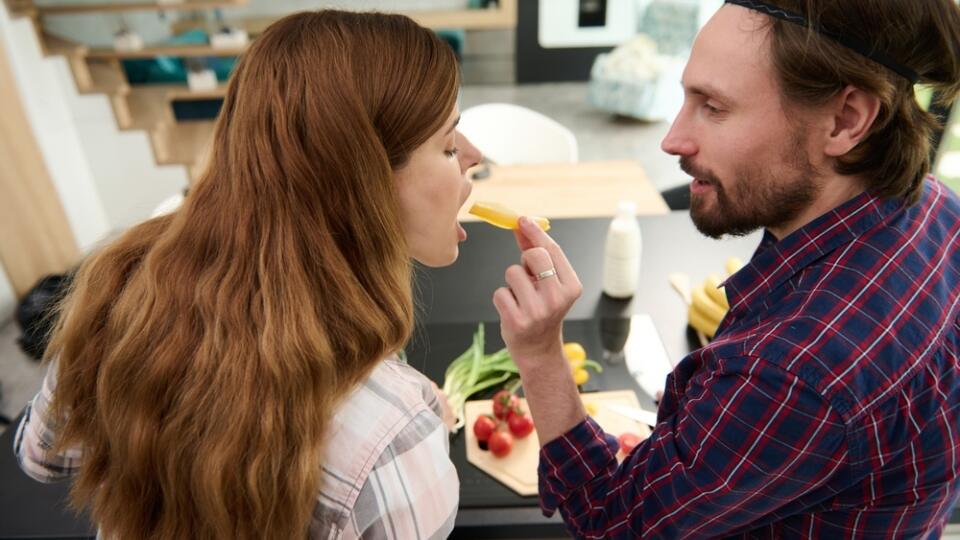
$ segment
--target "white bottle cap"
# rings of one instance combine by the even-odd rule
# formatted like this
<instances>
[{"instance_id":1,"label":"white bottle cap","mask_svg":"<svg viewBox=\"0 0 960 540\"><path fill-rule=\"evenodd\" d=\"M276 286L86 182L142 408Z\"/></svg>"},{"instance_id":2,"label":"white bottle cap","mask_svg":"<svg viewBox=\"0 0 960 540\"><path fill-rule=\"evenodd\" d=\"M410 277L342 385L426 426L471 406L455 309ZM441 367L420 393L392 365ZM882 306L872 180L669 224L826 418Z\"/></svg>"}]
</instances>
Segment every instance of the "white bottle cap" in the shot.
<instances>
[{"instance_id":1,"label":"white bottle cap","mask_svg":"<svg viewBox=\"0 0 960 540\"><path fill-rule=\"evenodd\" d=\"M627 200L622 200L618 203L617 210L617 217L627 217L631 218L635 217L636 213L636 205L633 201Z\"/></svg>"}]
</instances>

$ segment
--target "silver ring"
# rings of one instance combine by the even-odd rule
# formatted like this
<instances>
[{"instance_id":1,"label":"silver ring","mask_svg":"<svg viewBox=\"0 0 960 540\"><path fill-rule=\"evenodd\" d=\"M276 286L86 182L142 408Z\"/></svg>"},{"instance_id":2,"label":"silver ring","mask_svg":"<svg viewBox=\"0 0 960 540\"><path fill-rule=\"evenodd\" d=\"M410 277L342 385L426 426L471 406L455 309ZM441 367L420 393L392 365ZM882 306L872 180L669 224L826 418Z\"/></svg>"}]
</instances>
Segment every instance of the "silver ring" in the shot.
<instances>
[{"instance_id":1,"label":"silver ring","mask_svg":"<svg viewBox=\"0 0 960 540\"><path fill-rule=\"evenodd\" d=\"M535 276L536 280L539 281L545 279L549 277L556 276L557 273L555 268L550 268L550 269L540 272Z\"/></svg>"}]
</instances>

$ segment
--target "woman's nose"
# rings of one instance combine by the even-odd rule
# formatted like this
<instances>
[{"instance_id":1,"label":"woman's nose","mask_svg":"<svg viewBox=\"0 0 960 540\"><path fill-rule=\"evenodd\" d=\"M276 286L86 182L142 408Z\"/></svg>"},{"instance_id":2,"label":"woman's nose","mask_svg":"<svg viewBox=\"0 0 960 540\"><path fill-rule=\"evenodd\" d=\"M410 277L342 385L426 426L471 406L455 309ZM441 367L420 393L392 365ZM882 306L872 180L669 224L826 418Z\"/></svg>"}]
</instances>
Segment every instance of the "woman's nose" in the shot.
<instances>
[{"instance_id":1,"label":"woman's nose","mask_svg":"<svg viewBox=\"0 0 960 540\"><path fill-rule=\"evenodd\" d=\"M471 167L480 163L483 157L481 152L462 133L458 132L457 135L458 139L458 146L460 150L460 160L461 170L464 172Z\"/></svg>"}]
</instances>

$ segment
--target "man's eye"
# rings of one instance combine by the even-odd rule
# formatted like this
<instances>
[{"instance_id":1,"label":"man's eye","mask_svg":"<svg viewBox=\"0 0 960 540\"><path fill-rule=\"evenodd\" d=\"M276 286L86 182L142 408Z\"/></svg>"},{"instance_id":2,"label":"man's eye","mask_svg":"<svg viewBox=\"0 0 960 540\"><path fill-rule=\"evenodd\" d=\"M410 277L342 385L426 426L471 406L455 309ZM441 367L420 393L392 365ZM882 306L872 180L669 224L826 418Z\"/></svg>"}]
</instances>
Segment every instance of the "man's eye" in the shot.
<instances>
[{"instance_id":1,"label":"man's eye","mask_svg":"<svg viewBox=\"0 0 960 540\"><path fill-rule=\"evenodd\" d=\"M710 114L719 114L723 111L706 102L703 106Z\"/></svg>"}]
</instances>

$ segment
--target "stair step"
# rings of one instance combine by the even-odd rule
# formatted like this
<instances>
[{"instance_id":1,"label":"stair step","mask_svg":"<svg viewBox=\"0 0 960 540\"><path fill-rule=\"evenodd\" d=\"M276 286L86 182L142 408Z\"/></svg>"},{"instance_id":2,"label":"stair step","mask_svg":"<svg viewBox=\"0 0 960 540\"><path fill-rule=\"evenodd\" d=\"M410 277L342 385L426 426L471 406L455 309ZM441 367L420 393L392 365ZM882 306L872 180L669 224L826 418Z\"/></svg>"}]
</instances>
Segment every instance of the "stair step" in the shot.
<instances>
[{"instance_id":1,"label":"stair step","mask_svg":"<svg viewBox=\"0 0 960 540\"><path fill-rule=\"evenodd\" d=\"M151 132L156 161L159 165L180 164L190 166L203 162L211 142L215 121L192 121L188 122L159 123Z\"/></svg>"},{"instance_id":2,"label":"stair step","mask_svg":"<svg viewBox=\"0 0 960 540\"><path fill-rule=\"evenodd\" d=\"M90 61L88 65L92 80L92 84L91 88L81 93L101 93L111 95L127 95L130 91L130 86L127 81L122 69L118 64L110 62L102 62Z\"/></svg>"},{"instance_id":3,"label":"stair step","mask_svg":"<svg viewBox=\"0 0 960 540\"><path fill-rule=\"evenodd\" d=\"M174 119L166 98L167 93L178 86L177 85L161 84L152 84L148 85L133 85L127 98L131 113L132 122L129 128L136 129L150 130L162 123L172 123Z\"/></svg>"}]
</instances>

